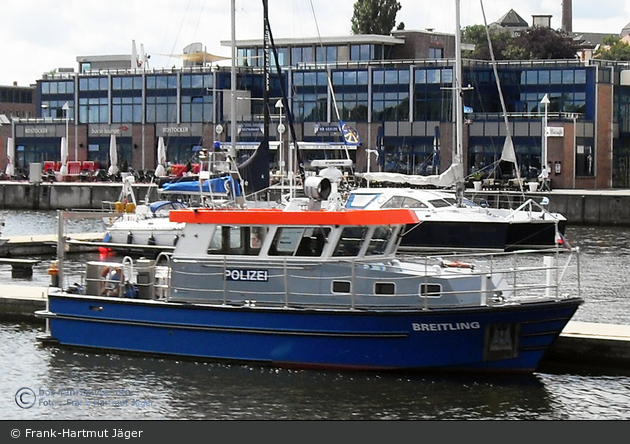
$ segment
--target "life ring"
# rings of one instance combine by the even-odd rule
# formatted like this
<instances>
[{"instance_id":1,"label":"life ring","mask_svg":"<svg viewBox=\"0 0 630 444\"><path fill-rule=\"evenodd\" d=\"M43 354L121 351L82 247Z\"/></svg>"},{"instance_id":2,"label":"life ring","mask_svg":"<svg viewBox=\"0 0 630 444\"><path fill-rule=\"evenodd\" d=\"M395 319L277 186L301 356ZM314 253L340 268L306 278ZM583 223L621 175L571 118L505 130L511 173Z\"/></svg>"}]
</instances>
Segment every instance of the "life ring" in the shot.
<instances>
[{"instance_id":1,"label":"life ring","mask_svg":"<svg viewBox=\"0 0 630 444\"><path fill-rule=\"evenodd\" d=\"M447 261L443 260L440 265L445 268L457 268L474 269L474 264L458 261Z\"/></svg>"},{"instance_id":2,"label":"life ring","mask_svg":"<svg viewBox=\"0 0 630 444\"><path fill-rule=\"evenodd\" d=\"M119 296L120 275L118 271L114 268L107 266L105 266L101 274L101 296L106 296L110 297Z\"/></svg>"}]
</instances>

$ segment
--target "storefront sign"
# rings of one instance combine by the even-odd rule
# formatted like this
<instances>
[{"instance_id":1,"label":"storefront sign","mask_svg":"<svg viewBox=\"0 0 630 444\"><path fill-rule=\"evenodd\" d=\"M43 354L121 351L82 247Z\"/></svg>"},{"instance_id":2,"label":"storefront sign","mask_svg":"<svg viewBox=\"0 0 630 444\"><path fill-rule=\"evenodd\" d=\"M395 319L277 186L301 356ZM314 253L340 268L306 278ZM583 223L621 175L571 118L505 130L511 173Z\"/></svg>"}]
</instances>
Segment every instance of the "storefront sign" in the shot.
<instances>
[{"instance_id":1,"label":"storefront sign","mask_svg":"<svg viewBox=\"0 0 630 444\"><path fill-rule=\"evenodd\" d=\"M339 133L339 126L335 125L315 125L314 130L315 130L315 134L317 134L321 132L332 133Z\"/></svg>"},{"instance_id":2,"label":"storefront sign","mask_svg":"<svg viewBox=\"0 0 630 444\"><path fill-rule=\"evenodd\" d=\"M546 133L547 137L563 137L564 135L564 128L562 127L546 127Z\"/></svg>"},{"instance_id":3,"label":"storefront sign","mask_svg":"<svg viewBox=\"0 0 630 444\"><path fill-rule=\"evenodd\" d=\"M187 134L190 132L190 128L186 126L181 126L183 127L163 127L162 131L163 131L164 134Z\"/></svg>"},{"instance_id":4,"label":"storefront sign","mask_svg":"<svg viewBox=\"0 0 630 444\"><path fill-rule=\"evenodd\" d=\"M27 127L25 128L24 129L24 133L33 135L34 134L47 134L48 132L48 128L44 127L36 128L38 127Z\"/></svg>"}]
</instances>

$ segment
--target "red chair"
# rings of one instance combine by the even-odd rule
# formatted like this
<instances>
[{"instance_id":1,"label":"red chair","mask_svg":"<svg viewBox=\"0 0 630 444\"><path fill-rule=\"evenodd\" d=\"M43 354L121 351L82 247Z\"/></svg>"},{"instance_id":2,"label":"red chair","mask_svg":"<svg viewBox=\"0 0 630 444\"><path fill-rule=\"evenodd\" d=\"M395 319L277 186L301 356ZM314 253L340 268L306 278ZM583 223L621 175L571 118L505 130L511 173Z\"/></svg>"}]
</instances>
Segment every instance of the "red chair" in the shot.
<instances>
[{"instance_id":1,"label":"red chair","mask_svg":"<svg viewBox=\"0 0 630 444\"><path fill-rule=\"evenodd\" d=\"M182 164L174 164L170 166L170 174L171 176L180 177L184 176L186 172L186 166Z\"/></svg>"},{"instance_id":2,"label":"red chair","mask_svg":"<svg viewBox=\"0 0 630 444\"><path fill-rule=\"evenodd\" d=\"M94 161L84 161L83 160L81 169L85 171L94 172L97 170L96 165Z\"/></svg>"},{"instance_id":3,"label":"red chair","mask_svg":"<svg viewBox=\"0 0 630 444\"><path fill-rule=\"evenodd\" d=\"M45 161L43 166L43 170L44 172L49 171L55 171L55 169L56 163L53 161Z\"/></svg>"},{"instance_id":4,"label":"red chair","mask_svg":"<svg viewBox=\"0 0 630 444\"><path fill-rule=\"evenodd\" d=\"M200 164L192 164L192 168L191 173L194 174L199 174L200 170Z\"/></svg>"},{"instance_id":5,"label":"red chair","mask_svg":"<svg viewBox=\"0 0 630 444\"><path fill-rule=\"evenodd\" d=\"M67 165L68 169L68 175L73 176L77 176L80 174L81 170L81 162L79 161L68 161Z\"/></svg>"}]
</instances>

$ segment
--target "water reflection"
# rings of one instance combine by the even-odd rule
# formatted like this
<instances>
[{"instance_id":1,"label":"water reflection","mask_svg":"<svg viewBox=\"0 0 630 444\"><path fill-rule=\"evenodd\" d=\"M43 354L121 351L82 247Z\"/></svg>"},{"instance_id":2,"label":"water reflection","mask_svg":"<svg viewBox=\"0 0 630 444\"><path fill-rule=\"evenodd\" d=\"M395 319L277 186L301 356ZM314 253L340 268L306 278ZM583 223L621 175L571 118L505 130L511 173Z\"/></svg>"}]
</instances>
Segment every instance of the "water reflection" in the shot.
<instances>
[{"instance_id":1,"label":"water reflection","mask_svg":"<svg viewBox=\"0 0 630 444\"><path fill-rule=\"evenodd\" d=\"M475 375L471 376L416 373L404 373L300 371L248 365L233 365L79 350L40 345L35 338L42 328L25 324L0 323L0 356L7 358L0 361L0 391L11 395L0 398L0 413L4 419L272 419L314 420L319 419L359 420L378 419L419 420L450 419L630 419L630 377L585 375L568 372L494 376ZM11 397L22 387L28 387L38 393L37 404L29 409L20 409ZM63 395L46 394L45 390L65 391Z\"/></svg>"},{"instance_id":2,"label":"water reflection","mask_svg":"<svg viewBox=\"0 0 630 444\"><path fill-rule=\"evenodd\" d=\"M484 418L513 419L557 418L550 405L549 393L537 375L502 377L472 377L405 374L351 373L313 371L298 371L265 367L161 359L123 355L76 352L66 349L54 349L47 361L48 372L42 382L51 387L65 386L98 390L127 390L133 399L146 401L141 407L127 406L93 409L90 414L103 419L124 415L129 418L250 419L478 419ZM67 407L58 409L56 414L68 415Z\"/></svg>"}]
</instances>

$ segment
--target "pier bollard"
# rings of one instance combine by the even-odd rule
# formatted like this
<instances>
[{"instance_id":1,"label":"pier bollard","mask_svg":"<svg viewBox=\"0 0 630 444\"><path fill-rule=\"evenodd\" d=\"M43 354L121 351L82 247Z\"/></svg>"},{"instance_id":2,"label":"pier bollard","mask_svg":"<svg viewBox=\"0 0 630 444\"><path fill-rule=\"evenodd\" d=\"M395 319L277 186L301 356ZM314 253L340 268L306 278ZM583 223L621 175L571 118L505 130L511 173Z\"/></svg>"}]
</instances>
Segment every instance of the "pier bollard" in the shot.
<instances>
[{"instance_id":1,"label":"pier bollard","mask_svg":"<svg viewBox=\"0 0 630 444\"><path fill-rule=\"evenodd\" d=\"M58 265L58 261L52 261L50 266L47 271L48 273L51 277L51 286L54 287L59 287L59 279L58 272L59 274Z\"/></svg>"}]
</instances>

